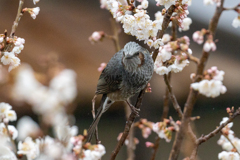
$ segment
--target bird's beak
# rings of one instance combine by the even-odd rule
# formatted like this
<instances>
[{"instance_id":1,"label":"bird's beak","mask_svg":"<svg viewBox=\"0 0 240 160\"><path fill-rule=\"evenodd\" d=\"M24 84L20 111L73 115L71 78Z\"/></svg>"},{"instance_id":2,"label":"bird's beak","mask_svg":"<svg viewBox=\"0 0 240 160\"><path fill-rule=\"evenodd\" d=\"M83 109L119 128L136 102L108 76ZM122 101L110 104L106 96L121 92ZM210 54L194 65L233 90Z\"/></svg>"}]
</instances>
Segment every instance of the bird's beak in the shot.
<instances>
[{"instance_id":1,"label":"bird's beak","mask_svg":"<svg viewBox=\"0 0 240 160\"><path fill-rule=\"evenodd\" d=\"M125 59L130 59L134 56L132 55L127 54L126 56L125 54Z\"/></svg>"}]
</instances>

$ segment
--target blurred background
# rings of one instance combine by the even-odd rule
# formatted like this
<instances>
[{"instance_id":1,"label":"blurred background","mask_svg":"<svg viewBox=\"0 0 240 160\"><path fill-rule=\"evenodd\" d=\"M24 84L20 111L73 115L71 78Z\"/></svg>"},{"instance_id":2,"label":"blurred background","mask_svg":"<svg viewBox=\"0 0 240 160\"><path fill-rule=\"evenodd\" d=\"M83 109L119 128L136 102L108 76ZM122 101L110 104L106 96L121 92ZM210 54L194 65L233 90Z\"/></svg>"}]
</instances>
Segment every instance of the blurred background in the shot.
<instances>
[{"instance_id":1,"label":"blurred background","mask_svg":"<svg viewBox=\"0 0 240 160\"><path fill-rule=\"evenodd\" d=\"M97 69L102 62L108 62L111 57L115 54L115 50L113 42L107 39L93 45L89 42L88 37L95 31L103 31L110 35L112 34L112 29L110 23L110 18L111 14L105 9L101 9L99 1L95 0L39 0L41 1L36 5L40 7L40 13L34 21L27 12L25 13L20 22L15 35L24 38L26 41L24 50L19 56L22 64L27 62L33 69L36 77L42 85L48 86L50 81L59 70L66 68L74 70L77 76L76 80L77 84L77 95L73 102L68 105L67 112L74 114L76 120L76 124L79 128L79 133L88 128L92 121L91 104L94 94L100 73ZM217 66L219 70L225 71L225 75L223 83L227 88L227 93L216 98L206 98L200 94L194 109L193 116L200 116L201 119L195 121L195 130L198 136L202 134L207 134L218 126L223 117L227 117L226 108L234 106L239 108L240 100L240 76L239 72L240 64L240 57L239 53L240 49L240 28L234 29L231 24L237 14L232 11L225 11L221 17L216 35L217 43L217 50L211 53L206 69L212 66ZM102 142L105 145L107 153L102 160L109 159L111 153L117 142L117 136L123 129L126 122L123 103L115 103L103 116L99 125L99 135ZM160 120L162 114L163 98L165 91L165 85L162 76L154 74L151 81L152 93L147 93L144 98L139 118L146 118L150 121L156 122ZM202 45L198 45L192 41L192 34L197 30L208 27L208 24L215 10L215 6L204 6L202 0L193 0L192 4L189 8L189 16L193 21L189 31L179 33L178 36L186 35L190 37L191 41L190 47L193 51L193 56L200 57L202 49ZM17 112L18 118L27 115L38 121L29 103L16 101L12 94L12 89L15 82L18 69L15 69L9 74L2 70L4 76L1 77L0 94L0 101L10 103ZM181 107L183 107L187 97L191 81L190 74L195 72L196 68L195 64L191 63L180 73L172 74L172 87ZM2 34L6 28L9 33L17 12L18 4L18 0L0 0L0 18L1 22L0 29ZM223 150L217 144L220 135L219 134L199 147L199 158L203 160L212 159L217 159L217 154ZM136 136L140 142L136 148L136 159L141 160L151 159L151 149L145 147L145 139L142 138L140 130L136 129ZM157 156L157 160L167 160L171 149L172 143L166 143L162 139ZM121 32L120 37L120 43L121 47L130 40L135 41L134 37L129 36ZM150 5L148 11L153 20L154 14L158 9L155 5L155 0L150 0ZM238 137L240 137L239 123L240 117L236 117L233 129ZM124 146L117 157L118 160L126 159L126 147ZM225 0L226 7L233 7L240 1L234 0ZM169 114L174 120L178 120L177 115L171 104ZM35 7L31 0L25 0L24 6L30 8ZM147 141L153 141L156 135L153 133ZM97 102L98 107L100 97L99 95ZM183 152L180 159L184 157L184 150ZM131 101L135 103L135 97ZM166 31L170 34L170 29Z\"/></svg>"}]
</instances>

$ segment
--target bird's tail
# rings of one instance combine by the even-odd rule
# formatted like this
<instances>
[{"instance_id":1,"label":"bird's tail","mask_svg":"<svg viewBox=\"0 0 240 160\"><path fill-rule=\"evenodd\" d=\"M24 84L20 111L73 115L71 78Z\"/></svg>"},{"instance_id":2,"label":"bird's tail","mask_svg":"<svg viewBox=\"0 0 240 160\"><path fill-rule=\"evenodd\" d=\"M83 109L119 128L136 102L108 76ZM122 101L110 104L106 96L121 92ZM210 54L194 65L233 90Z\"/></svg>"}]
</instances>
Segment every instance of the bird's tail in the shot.
<instances>
[{"instance_id":1,"label":"bird's tail","mask_svg":"<svg viewBox=\"0 0 240 160\"><path fill-rule=\"evenodd\" d=\"M89 128L87 132L87 142L90 142L96 130L98 124L102 115L111 105L114 101L111 101L107 96L107 94L103 94L101 101L101 104L98 110L94 120L93 121Z\"/></svg>"}]
</instances>

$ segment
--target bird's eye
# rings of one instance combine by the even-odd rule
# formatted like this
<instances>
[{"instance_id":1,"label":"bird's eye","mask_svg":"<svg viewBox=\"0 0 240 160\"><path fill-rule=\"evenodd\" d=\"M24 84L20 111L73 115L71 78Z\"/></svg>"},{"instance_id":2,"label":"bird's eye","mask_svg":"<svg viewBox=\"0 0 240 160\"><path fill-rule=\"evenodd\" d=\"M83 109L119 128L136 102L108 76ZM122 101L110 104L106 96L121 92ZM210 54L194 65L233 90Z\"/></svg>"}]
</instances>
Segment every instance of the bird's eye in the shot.
<instances>
[{"instance_id":1,"label":"bird's eye","mask_svg":"<svg viewBox=\"0 0 240 160\"><path fill-rule=\"evenodd\" d=\"M139 53L138 51L137 53L134 54L138 56L139 54Z\"/></svg>"}]
</instances>

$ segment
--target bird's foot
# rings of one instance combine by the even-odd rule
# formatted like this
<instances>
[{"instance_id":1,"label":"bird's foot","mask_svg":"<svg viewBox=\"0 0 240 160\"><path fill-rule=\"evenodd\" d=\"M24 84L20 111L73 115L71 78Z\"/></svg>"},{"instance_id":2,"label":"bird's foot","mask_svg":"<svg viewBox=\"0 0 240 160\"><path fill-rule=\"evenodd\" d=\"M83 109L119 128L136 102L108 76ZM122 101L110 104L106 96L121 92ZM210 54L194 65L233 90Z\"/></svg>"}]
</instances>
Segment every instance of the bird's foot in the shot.
<instances>
[{"instance_id":1,"label":"bird's foot","mask_svg":"<svg viewBox=\"0 0 240 160\"><path fill-rule=\"evenodd\" d=\"M135 108L135 106L131 105L130 106L131 110L138 118L139 116L140 109L139 108Z\"/></svg>"}]
</instances>

